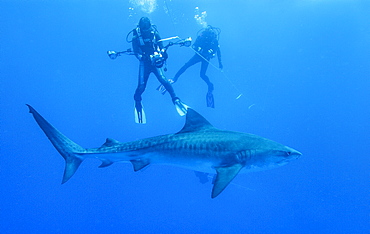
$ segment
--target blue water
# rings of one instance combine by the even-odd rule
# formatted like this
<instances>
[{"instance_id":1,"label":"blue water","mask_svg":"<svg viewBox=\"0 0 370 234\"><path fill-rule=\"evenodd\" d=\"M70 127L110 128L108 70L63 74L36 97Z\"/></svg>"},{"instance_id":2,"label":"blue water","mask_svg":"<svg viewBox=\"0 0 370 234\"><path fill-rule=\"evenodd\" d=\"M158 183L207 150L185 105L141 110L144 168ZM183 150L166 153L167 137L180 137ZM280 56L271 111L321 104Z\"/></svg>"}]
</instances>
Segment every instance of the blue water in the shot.
<instances>
[{"instance_id":1,"label":"blue water","mask_svg":"<svg viewBox=\"0 0 370 234\"><path fill-rule=\"evenodd\" d=\"M146 13L131 1L85 1L81 0L41 1L1 0L0 5L0 92L1 155L0 162L0 233L369 233L370 227L370 105L370 3L366 0L314 0L270 1L266 0L212 1L159 1L151 13ZM221 28L220 42L224 69L223 73L210 66L207 73L215 86L215 109L207 108L205 103L206 85L199 77L199 65L190 68L173 87L180 98L208 119L212 124L221 129L253 133L279 142L301 151L303 156L287 165L273 170L239 175L216 200L210 198L212 184L200 184L192 171L173 167L153 165L140 172L133 172L131 164L116 164L100 170L98 160L85 160L73 178L64 185L60 184L64 168L64 160L53 147L27 111L26 103L31 104L58 129L83 147L99 147L108 136L123 142L176 132L182 128L185 119L177 114L168 94L164 96L154 89L160 84L154 76L150 77L143 99L148 121L146 125L134 124L133 95L137 84L138 62L133 56L122 56L112 61L106 54L107 50L124 50L131 47L124 39L142 16L148 16L157 27L162 37L195 37L201 26L194 18L196 7L207 14L206 23ZM169 50L168 69L166 75L170 78L194 53L188 48L174 46ZM212 61L217 66L217 58Z\"/></svg>"}]
</instances>

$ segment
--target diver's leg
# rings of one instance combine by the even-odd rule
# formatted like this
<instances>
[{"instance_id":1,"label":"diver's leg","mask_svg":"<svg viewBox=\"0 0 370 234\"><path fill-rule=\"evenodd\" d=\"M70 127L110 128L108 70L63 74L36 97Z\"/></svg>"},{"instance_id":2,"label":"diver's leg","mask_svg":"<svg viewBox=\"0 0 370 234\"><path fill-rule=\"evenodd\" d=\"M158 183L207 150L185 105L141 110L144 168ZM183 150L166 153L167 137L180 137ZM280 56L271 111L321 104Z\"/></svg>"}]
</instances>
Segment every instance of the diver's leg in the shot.
<instances>
[{"instance_id":1,"label":"diver's leg","mask_svg":"<svg viewBox=\"0 0 370 234\"><path fill-rule=\"evenodd\" d=\"M135 104L135 122L138 123L146 123L146 119L144 110L141 103L142 99L142 94L145 90L149 75L150 75L150 67L148 67L148 64L143 61L140 61L139 70L138 85L135 92L134 96Z\"/></svg>"},{"instance_id":2,"label":"diver's leg","mask_svg":"<svg viewBox=\"0 0 370 234\"><path fill-rule=\"evenodd\" d=\"M169 93L172 99L176 98L176 95L173 88L171 84L166 78L164 74L164 72L162 68L157 68L152 72L154 73L158 80L165 88Z\"/></svg>"},{"instance_id":3,"label":"diver's leg","mask_svg":"<svg viewBox=\"0 0 370 234\"><path fill-rule=\"evenodd\" d=\"M208 61L205 61L203 60L201 65L200 76L207 84L208 86L208 92L212 92L214 88L213 84L211 83L209 78L206 74L207 68L208 70L208 65L209 65Z\"/></svg>"},{"instance_id":4,"label":"diver's leg","mask_svg":"<svg viewBox=\"0 0 370 234\"><path fill-rule=\"evenodd\" d=\"M196 54L191 58L190 59L190 60L183 65L175 75L176 76L172 79L175 83L181 75L190 67L201 61L202 58L198 55Z\"/></svg>"},{"instance_id":5,"label":"diver's leg","mask_svg":"<svg viewBox=\"0 0 370 234\"><path fill-rule=\"evenodd\" d=\"M209 64L208 61L204 61L204 59L202 62L200 74L201 78L207 83L208 89L206 96L206 101L207 107L215 108L214 107L214 100L213 93L214 87L212 83L210 82L209 78L206 74L207 69Z\"/></svg>"},{"instance_id":6,"label":"diver's leg","mask_svg":"<svg viewBox=\"0 0 370 234\"><path fill-rule=\"evenodd\" d=\"M178 72L176 73L175 77L169 80L169 81L171 84L176 82L181 74L182 74L191 66L192 66L197 63L201 61L202 59L199 55L195 54L188 62L184 64L184 66L180 68ZM161 84L161 85L157 87L157 90L161 92L164 95L166 93L167 89L165 85Z\"/></svg>"},{"instance_id":7,"label":"diver's leg","mask_svg":"<svg viewBox=\"0 0 370 234\"><path fill-rule=\"evenodd\" d=\"M150 69L148 69L148 65L145 62L141 61L140 62L139 69L138 84L135 92L134 97L135 102L141 102L142 98L141 96L142 94L145 90L147 81L150 73Z\"/></svg>"},{"instance_id":8,"label":"diver's leg","mask_svg":"<svg viewBox=\"0 0 370 234\"><path fill-rule=\"evenodd\" d=\"M166 78L164 74L164 72L162 68L155 68L153 71L157 78L160 82L165 88L169 93L175 106L178 113L182 116L186 114L188 106L186 104L182 103L180 99L177 97L171 84Z\"/></svg>"}]
</instances>

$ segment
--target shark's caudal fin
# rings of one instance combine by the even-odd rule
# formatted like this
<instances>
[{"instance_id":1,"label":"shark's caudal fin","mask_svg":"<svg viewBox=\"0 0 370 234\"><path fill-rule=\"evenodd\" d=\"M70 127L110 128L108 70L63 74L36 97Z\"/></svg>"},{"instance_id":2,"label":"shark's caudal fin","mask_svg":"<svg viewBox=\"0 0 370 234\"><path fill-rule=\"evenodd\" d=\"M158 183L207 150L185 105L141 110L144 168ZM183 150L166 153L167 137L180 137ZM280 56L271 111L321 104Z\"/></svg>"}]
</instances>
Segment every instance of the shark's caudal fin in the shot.
<instances>
[{"instance_id":1,"label":"shark's caudal fin","mask_svg":"<svg viewBox=\"0 0 370 234\"><path fill-rule=\"evenodd\" d=\"M85 149L80 146L72 141L60 132L44 119L34 108L27 104L29 111L33 116L37 123L60 154L62 155L66 162L64 174L62 182L63 183L67 182L74 174L84 159L80 157L76 154L85 152Z\"/></svg>"}]
</instances>

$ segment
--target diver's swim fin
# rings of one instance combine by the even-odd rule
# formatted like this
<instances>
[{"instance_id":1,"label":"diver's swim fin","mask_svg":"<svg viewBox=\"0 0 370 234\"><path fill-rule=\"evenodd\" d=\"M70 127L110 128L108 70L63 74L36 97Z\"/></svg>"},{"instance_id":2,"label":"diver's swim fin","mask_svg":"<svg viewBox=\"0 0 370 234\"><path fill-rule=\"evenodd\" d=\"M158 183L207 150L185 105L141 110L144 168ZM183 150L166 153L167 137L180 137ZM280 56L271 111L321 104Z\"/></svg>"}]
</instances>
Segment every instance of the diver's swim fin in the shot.
<instances>
[{"instance_id":1,"label":"diver's swim fin","mask_svg":"<svg viewBox=\"0 0 370 234\"><path fill-rule=\"evenodd\" d=\"M179 115L182 116L186 115L187 113L187 109L190 107L188 106L182 102L181 101L179 98L175 98L173 101L174 104Z\"/></svg>"},{"instance_id":2,"label":"diver's swim fin","mask_svg":"<svg viewBox=\"0 0 370 234\"><path fill-rule=\"evenodd\" d=\"M135 104L135 122L139 124L146 124L146 117L143 106L142 106L141 102L139 102Z\"/></svg>"},{"instance_id":3,"label":"diver's swim fin","mask_svg":"<svg viewBox=\"0 0 370 234\"><path fill-rule=\"evenodd\" d=\"M214 98L212 92L207 92L206 98L207 106L207 107L214 108L215 108L214 103Z\"/></svg>"}]
</instances>

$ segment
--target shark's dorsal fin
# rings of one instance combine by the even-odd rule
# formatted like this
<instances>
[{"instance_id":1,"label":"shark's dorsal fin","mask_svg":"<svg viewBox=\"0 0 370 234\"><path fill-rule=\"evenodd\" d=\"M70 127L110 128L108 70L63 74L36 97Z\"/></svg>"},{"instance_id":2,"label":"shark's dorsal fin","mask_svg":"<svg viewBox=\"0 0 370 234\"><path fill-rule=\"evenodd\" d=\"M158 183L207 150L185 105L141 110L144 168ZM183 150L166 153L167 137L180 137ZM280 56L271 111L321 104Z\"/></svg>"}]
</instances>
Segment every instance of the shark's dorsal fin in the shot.
<instances>
[{"instance_id":1,"label":"shark's dorsal fin","mask_svg":"<svg viewBox=\"0 0 370 234\"><path fill-rule=\"evenodd\" d=\"M194 110L190 108L187 111L186 117L186 121L184 127L177 133L182 133L198 131L211 128L214 128L212 124L211 124L201 115Z\"/></svg>"},{"instance_id":2,"label":"shark's dorsal fin","mask_svg":"<svg viewBox=\"0 0 370 234\"><path fill-rule=\"evenodd\" d=\"M107 138L105 142L101 147L109 147L113 146L117 144L120 144L120 142L111 138Z\"/></svg>"},{"instance_id":3,"label":"shark's dorsal fin","mask_svg":"<svg viewBox=\"0 0 370 234\"><path fill-rule=\"evenodd\" d=\"M217 173L212 192L212 196L210 197L214 198L218 196L227 186L235 177L243 167L241 164L234 164L234 165L226 167L220 167L216 168Z\"/></svg>"}]
</instances>

